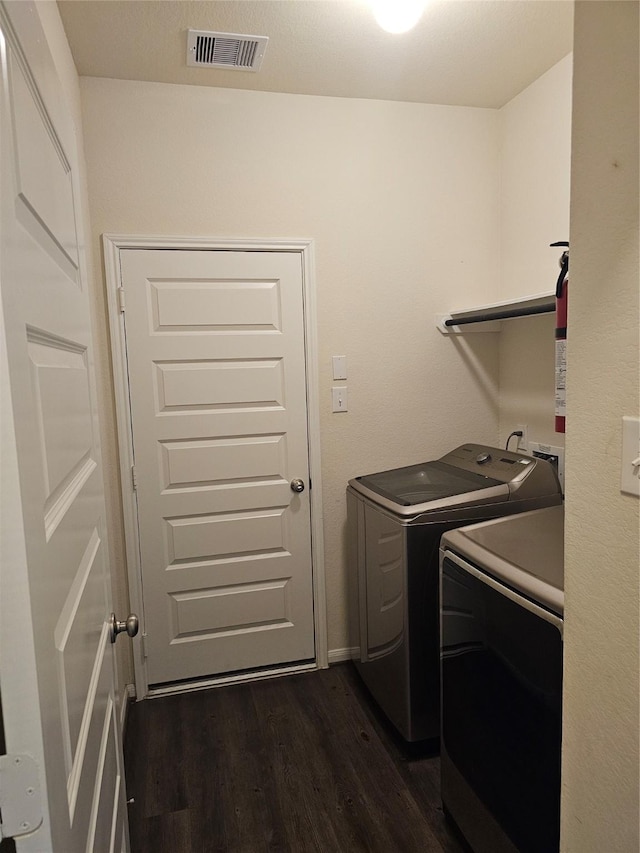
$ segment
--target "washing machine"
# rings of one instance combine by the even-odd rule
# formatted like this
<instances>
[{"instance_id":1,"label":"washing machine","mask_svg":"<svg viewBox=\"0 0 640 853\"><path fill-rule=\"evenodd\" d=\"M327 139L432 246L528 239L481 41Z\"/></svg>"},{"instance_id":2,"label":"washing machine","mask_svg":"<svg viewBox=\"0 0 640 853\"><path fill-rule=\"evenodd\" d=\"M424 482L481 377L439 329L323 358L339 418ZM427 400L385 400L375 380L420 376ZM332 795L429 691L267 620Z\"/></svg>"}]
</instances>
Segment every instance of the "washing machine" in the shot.
<instances>
[{"instance_id":1,"label":"washing machine","mask_svg":"<svg viewBox=\"0 0 640 853\"><path fill-rule=\"evenodd\" d=\"M448 530L483 520L562 503L562 495L555 469L548 461L469 442L436 460L350 479L347 489L348 529L348 561L352 607L353 644L359 649L355 664L372 697L401 736L408 742L438 740L440 732L439 665L438 550L441 537Z\"/></svg>"},{"instance_id":2,"label":"washing machine","mask_svg":"<svg viewBox=\"0 0 640 853\"><path fill-rule=\"evenodd\" d=\"M444 534L441 545L441 639L442 715L441 762L442 800L446 815L455 822L475 853L555 853L559 850L564 586L563 579L563 508L558 506L474 525Z\"/></svg>"}]
</instances>

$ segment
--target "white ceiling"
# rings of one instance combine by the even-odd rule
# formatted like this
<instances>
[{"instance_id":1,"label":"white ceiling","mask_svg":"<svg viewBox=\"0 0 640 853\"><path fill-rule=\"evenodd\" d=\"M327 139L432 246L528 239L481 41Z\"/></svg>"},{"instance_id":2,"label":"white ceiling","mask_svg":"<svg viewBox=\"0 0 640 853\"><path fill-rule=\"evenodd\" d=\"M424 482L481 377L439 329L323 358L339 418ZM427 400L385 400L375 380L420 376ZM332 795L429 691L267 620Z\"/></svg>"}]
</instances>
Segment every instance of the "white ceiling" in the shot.
<instances>
[{"instance_id":1,"label":"white ceiling","mask_svg":"<svg viewBox=\"0 0 640 853\"><path fill-rule=\"evenodd\" d=\"M80 75L342 97L365 98L499 108L572 50L573 6L572 0L432 0L415 29L403 35L386 34L377 25L365 0L134 0L59 0L58 6ZM190 28L269 37L269 44L260 72L194 68L186 66L186 30Z\"/></svg>"}]
</instances>

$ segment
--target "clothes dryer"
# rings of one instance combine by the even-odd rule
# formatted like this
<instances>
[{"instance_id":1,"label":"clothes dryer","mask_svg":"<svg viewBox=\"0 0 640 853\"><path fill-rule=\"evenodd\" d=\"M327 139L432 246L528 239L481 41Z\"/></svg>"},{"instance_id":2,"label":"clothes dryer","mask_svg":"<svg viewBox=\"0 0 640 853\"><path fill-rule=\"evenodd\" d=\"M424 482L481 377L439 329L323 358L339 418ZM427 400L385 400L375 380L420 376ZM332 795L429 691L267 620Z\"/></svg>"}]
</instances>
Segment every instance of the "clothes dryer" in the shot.
<instances>
[{"instance_id":1,"label":"clothes dryer","mask_svg":"<svg viewBox=\"0 0 640 853\"><path fill-rule=\"evenodd\" d=\"M438 739L440 728L439 701L438 550L441 536L448 530L483 520L562 503L562 495L555 469L547 461L492 447L469 443L461 446L437 460L350 479L347 490L350 579L355 583L355 633L359 633L359 653L355 662L363 680L379 707L407 742Z\"/></svg>"},{"instance_id":2,"label":"clothes dryer","mask_svg":"<svg viewBox=\"0 0 640 853\"><path fill-rule=\"evenodd\" d=\"M559 506L474 525L444 534L441 545L442 719L441 760L442 799L446 814L453 819L475 853L555 853L559 850L564 589L563 576L563 508Z\"/></svg>"}]
</instances>

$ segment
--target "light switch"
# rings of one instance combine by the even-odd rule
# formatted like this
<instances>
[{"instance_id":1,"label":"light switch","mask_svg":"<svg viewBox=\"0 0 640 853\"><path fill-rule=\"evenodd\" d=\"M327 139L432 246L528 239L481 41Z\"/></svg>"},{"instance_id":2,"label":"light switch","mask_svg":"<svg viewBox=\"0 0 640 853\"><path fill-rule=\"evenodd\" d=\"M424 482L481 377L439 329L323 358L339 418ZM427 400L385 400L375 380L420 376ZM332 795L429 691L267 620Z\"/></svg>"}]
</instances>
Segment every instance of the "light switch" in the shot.
<instances>
[{"instance_id":1,"label":"light switch","mask_svg":"<svg viewBox=\"0 0 640 853\"><path fill-rule=\"evenodd\" d=\"M337 387L332 387L332 412L346 412L348 408L347 390L347 386L341 386Z\"/></svg>"},{"instance_id":2,"label":"light switch","mask_svg":"<svg viewBox=\"0 0 640 853\"><path fill-rule=\"evenodd\" d=\"M347 378L347 371L346 356L342 355L340 356L336 355L332 357L333 369L333 380L342 380Z\"/></svg>"},{"instance_id":3,"label":"light switch","mask_svg":"<svg viewBox=\"0 0 640 853\"><path fill-rule=\"evenodd\" d=\"M620 491L624 493L640 497L640 418L624 416L622 428L622 466Z\"/></svg>"}]
</instances>

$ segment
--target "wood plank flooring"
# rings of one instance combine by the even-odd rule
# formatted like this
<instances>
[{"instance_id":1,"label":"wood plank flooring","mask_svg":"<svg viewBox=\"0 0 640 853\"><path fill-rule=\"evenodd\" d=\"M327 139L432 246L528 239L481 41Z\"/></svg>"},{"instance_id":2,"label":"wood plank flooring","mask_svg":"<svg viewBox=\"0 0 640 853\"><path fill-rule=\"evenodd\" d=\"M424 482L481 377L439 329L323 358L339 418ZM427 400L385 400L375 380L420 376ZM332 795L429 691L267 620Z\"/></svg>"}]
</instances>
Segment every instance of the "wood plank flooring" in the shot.
<instances>
[{"instance_id":1,"label":"wood plank flooring","mask_svg":"<svg viewBox=\"0 0 640 853\"><path fill-rule=\"evenodd\" d=\"M463 849L443 817L439 795L439 758L433 757L407 759L374 709L352 665L343 663L328 670L144 701L131 706L125 741L126 774L132 846L133 853L261 853L266 850L293 853L369 851L375 853L460 853Z\"/></svg>"}]
</instances>

